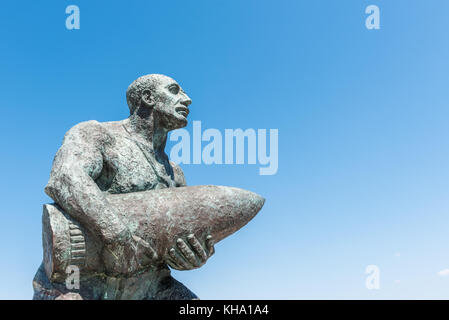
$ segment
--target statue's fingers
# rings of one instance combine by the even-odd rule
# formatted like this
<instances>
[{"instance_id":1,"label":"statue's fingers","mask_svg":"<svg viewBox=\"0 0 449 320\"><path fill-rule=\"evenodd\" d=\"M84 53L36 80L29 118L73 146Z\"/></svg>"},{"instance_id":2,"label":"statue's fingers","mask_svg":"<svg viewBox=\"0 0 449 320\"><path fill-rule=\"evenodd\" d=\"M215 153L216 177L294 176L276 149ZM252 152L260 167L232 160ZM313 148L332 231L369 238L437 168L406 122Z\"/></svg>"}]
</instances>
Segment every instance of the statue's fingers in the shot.
<instances>
[{"instance_id":1,"label":"statue's fingers","mask_svg":"<svg viewBox=\"0 0 449 320\"><path fill-rule=\"evenodd\" d=\"M174 262L172 260L168 260L166 261L169 266L173 269L181 271L185 270L184 268L178 265Z\"/></svg>"},{"instance_id":2,"label":"statue's fingers","mask_svg":"<svg viewBox=\"0 0 449 320\"><path fill-rule=\"evenodd\" d=\"M172 268L178 270L185 270L182 266L178 265L175 261L171 260L173 259L168 257L165 262Z\"/></svg>"},{"instance_id":3,"label":"statue's fingers","mask_svg":"<svg viewBox=\"0 0 449 320\"><path fill-rule=\"evenodd\" d=\"M197 254L197 255L201 260L202 263L206 262L207 258L208 258L207 254L205 250L201 244L198 240L194 235L195 234L190 234L187 238L190 244Z\"/></svg>"},{"instance_id":4,"label":"statue's fingers","mask_svg":"<svg viewBox=\"0 0 449 320\"><path fill-rule=\"evenodd\" d=\"M206 238L206 247L208 251L209 256L213 255L215 252L214 246L214 242L211 235L208 235Z\"/></svg>"},{"instance_id":5,"label":"statue's fingers","mask_svg":"<svg viewBox=\"0 0 449 320\"><path fill-rule=\"evenodd\" d=\"M187 262L196 267L200 266L199 265L194 253L188 245L180 238L177 241L177 246L185 258Z\"/></svg>"},{"instance_id":6,"label":"statue's fingers","mask_svg":"<svg viewBox=\"0 0 449 320\"><path fill-rule=\"evenodd\" d=\"M137 242L138 246L140 246L142 247L144 251L146 256L152 260L156 260L158 257L158 256L156 252L151 246L148 242L139 237L135 236L133 236L134 240Z\"/></svg>"},{"instance_id":7,"label":"statue's fingers","mask_svg":"<svg viewBox=\"0 0 449 320\"><path fill-rule=\"evenodd\" d=\"M152 260L156 260L158 259L158 255L156 251L149 245L149 246L144 249L146 249L145 252Z\"/></svg>"},{"instance_id":8,"label":"statue's fingers","mask_svg":"<svg viewBox=\"0 0 449 320\"><path fill-rule=\"evenodd\" d=\"M185 261L185 260L181 258L174 248L171 248L169 251L169 255L171 259L171 260L179 267L174 269L184 270L189 269L189 267Z\"/></svg>"}]
</instances>

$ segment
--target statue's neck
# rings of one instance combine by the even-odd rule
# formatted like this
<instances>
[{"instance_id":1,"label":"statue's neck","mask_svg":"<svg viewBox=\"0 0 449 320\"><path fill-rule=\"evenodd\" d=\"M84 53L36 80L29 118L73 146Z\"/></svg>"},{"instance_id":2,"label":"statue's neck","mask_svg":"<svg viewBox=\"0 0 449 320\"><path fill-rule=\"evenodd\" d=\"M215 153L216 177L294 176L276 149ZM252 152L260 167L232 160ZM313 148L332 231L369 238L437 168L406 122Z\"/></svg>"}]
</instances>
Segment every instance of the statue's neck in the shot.
<instances>
[{"instance_id":1,"label":"statue's neck","mask_svg":"<svg viewBox=\"0 0 449 320\"><path fill-rule=\"evenodd\" d=\"M144 113L144 114L137 112L132 114L129 118L125 120L125 127L128 132L132 135L137 135L140 140L144 139L146 143L150 145L156 154L162 155L165 149L168 131L160 126L153 112Z\"/></svg>"}]
</instances>

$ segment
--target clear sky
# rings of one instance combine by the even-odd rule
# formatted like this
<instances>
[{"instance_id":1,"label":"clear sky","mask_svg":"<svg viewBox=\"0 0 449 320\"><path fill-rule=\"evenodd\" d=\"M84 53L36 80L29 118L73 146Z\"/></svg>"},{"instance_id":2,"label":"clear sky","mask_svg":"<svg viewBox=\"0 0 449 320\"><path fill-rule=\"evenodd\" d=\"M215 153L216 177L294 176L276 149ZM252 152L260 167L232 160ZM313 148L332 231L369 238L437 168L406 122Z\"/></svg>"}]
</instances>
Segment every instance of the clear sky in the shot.
<instances>
[{"instance_id":1,"label":"clear sky","mask_svg":"<svg viewBox=\"0 0 449 320\"><path fill-rule=\"evenodd\" d=\"M201 120L203 128L279 129L279 168L276 175L259 176L259 165L182 165L189 185L213 184L236 186L257 192L266 198L265 206L256 218L237 233L217 244L215 255L199 270L172 273L203 299L244 299L449 298L449 277L437 273L449 268L448 232L449 220L449 72L448 1L363 0L325 1L198 0L192 1L74 1L3 1L0 6L0 101L2 121L0 128L1 171L0 198L0 299L28 299L32 297L31 281L42 259L41 230L41 205L51 201L44 193L54 155L68 129L79 122L94 119L100 121L120 120L128 116L125 95L126 87L139 76L150 73L164 73L178 80L193 101L189 120ZM379 5L381 30L366 30L364 9L371 4ZM65 8L71 4L79 5L82 21L79 30L67 30ZM380 271L380 290L368 290L365 286L365 267L376 264Z\"/></svg>"}]
</instances>

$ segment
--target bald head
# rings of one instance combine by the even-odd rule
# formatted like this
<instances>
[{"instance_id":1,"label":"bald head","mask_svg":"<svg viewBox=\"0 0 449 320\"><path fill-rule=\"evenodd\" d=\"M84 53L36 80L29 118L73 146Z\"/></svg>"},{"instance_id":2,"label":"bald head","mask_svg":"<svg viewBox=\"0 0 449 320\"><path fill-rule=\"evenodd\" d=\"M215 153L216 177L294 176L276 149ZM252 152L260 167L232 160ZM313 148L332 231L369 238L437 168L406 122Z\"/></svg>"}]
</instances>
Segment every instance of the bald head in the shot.
<instances>
[{"instance_id":1,"label":"bald head","mask_svg":"<svg viewBox=\"0 0 449 320\"><path fill-rule=\"evenodd\" d=\"M169 77L161 74L148 74L140 77L131 83L128 88L126 93L127 103L130 110L130 114L133 114L136 109L140 106L142 96L145 91L148 91L153 94L156 91L157 87L164 83L169 83L171 82L176 83L176 81Z\"/></svg>"},{"instance_id":2,"label":"bald head","mask_svg":"<svg viewBox=\"0 0 449 320\"><path fill-rule=\"evenodd\" d=\"M145 118L150 115L159 121L159 125L164 127L167 131L183 127L187 124L187 117L189 113L189 106L191 101L184 91L175 80L167 76L159 74L150 74L138 78L128 87L126 96L131 116L136 116Z\"/></svg>"}]
</instances>

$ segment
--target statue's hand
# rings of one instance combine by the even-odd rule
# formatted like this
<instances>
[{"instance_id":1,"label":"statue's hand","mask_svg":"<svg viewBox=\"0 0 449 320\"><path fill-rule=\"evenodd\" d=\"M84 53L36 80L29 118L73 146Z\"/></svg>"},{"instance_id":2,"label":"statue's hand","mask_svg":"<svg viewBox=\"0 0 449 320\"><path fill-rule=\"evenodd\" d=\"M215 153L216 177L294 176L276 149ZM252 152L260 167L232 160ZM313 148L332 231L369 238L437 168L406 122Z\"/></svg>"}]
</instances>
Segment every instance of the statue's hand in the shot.
<instances>
[{"instance_id":1,"label":"statue's hand","mask_svg":"<svg viewBox=\"0 0 449 320\"><path fill-rule=\"evenodd\" d=\"M177 239L175 247L170 249L165 259L166 263L172 268L178 270L189 270L198 268L205 264L209 257L213 255L215 251L213 241L210 235L207 236L204 245L200 243L198 239L193 234L187 235L187 241L180 238Z\"/></svg>"},{"instance_id":2,"label":"statue's hand","mask_svg":"<svg viewBox=\"0 0 449 320\"><path fill-rule=\"evenodd\" d=\"M158 258L156 251L151 247L147 241L127 231L127 232L116 241L110 244L105 245L103 257L107 270L109 274L125 274L127 275L132 274L155 262Z\"/></svg>"},{"instance_id":3,"label":"statue's hand","mask_svg":"<svg viewBox=\"0 0 449 320\"><path fill-rule=\"evenodd\" d=\"M148 242L138 236L132 235L132 240L130 243L131 246L133 246L133 251L135 258L136 258L140 265L144 266L152 263L156 261L158 257L156 251L152 248Z\"/></svg>"}]
</instances>

